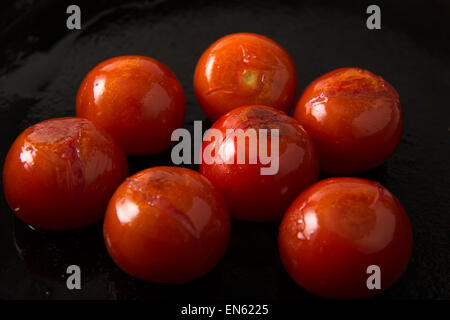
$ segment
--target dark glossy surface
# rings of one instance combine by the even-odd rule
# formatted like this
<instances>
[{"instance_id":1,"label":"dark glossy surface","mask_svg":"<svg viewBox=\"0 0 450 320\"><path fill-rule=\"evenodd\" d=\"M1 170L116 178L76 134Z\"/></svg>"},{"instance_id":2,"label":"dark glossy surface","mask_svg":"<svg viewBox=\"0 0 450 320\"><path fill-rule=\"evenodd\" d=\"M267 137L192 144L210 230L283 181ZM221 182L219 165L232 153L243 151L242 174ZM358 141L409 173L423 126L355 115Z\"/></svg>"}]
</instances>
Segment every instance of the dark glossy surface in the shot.
<instances>
[{"instance_id":1,"label":"dark glossy surface","mask_svg":"<svg viewBox=\"0 0 450 320\"><path fill-rule=\"evenodd\" d=\"M441 1L410 1L408 7L404 1L378 1L382 9L382 30L368 31L365 26L367 2L359 1L217 1L164 1L149 5L143 2L118 8L119 1L80 2L84 16L81 32L68 31L65 27L67 1L19 1L13 6L0 10L2 30L0 93L0 158L3 163L7 151L18 134L28 126L51 117L74 115L76 93L85 74L103 60L117 55L138 54L151 56L165 63L178 76L186 95L187 107L185 127L193 131L193 120L206 119L196 101L192 86L192 78L196 63L203 51L218 38L233 32L254 32L266 35L279 43L291 54L298 70L299 92L318 76L340 67L356 66L373 71L394 85L401 97L404 119L404 132L397 152L383 165L360 176L378 181L400 199L411 220L415 242L411 261L405 273L394 286L380 295L378 299L419 298L449 298L448 282L450 250L449 215L448 151L450 146L448 95L450 83L449 5ZM277 248L277 223L255 224L232 220L230 245L224 258L210 274L188 285L176 286L153 285L132 278L117 268L107 254L103 241L101 224L65 234L53 234L33 231L13 216L0 192L0 297L49 299L136 298L169 299L181 298L234 298L309 299L315 298L297 286L282 267ZM170 152L149 157L129 158L131 173L153 166L171 164ZM65 279L67 266L74 263L79 264L83 272L83 290L67 290Z\"/></svg>"}]
</instances>

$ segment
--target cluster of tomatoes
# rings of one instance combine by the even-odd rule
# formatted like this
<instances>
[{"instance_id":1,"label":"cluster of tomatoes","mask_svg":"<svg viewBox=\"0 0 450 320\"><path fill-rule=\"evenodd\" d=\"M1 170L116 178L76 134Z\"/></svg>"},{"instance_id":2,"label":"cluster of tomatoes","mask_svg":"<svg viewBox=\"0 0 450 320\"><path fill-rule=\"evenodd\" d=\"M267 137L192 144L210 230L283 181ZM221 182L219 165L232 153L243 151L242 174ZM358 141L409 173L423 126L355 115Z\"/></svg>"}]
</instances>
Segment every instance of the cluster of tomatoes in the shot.
<instances>
[{"instance_id":1,"label":"cluster of tomatoes","mask_svg":"<svg viewBox=\"0 0 450 320\"><path fill-rule=\"evenodd\" d=\"M396 149L401 137L402 117L398 93L388 82L368 71L356 68L342 68L323 75L307 86L295 106L292 118L286 114L294 104L297 92L297 75L294 63L286 50L269 38L257 34L241 33L226 36L213 43L202 55L195 70L194 88L199 104L215 128L227 136L229 129L279 129L279 169L274 175L261 175L262 163L201 163L199 172L179 167L152 167L129 177L126 155L138 156L158 153L171 147L171 132L183 126L186 109L182 86L168 67L151 58L140 56L122 56L103 61L87 74L79 89L76 102L77 117L51 119L31 126L16 139L7 156L3 172L4 190L9 205L16 215L27 224L40 229L61 231L81 227L104 218L103 233L108 252L119 267L133 276L150 282L169 283L184 283L203 276L215 266L225 253L230 238L230 217L251 221L281 221L278 240L281 259L288 273L298 285L317 295L335 298L359 298L378 293L367 286L368 267L376 265L381 272L381 290L386 289L403 273L411 254L412 234L409 220L399 201L380 184L360 178L342 177L371 169L383 163ZM215 143L220 157L234 156L236 146L226 138L220 141L203 142L203 149ZM340 176L317 182L319 170L329 175ZM270 143L270 137L256 136L264 143Z\"/></svg>"}]
</instances>

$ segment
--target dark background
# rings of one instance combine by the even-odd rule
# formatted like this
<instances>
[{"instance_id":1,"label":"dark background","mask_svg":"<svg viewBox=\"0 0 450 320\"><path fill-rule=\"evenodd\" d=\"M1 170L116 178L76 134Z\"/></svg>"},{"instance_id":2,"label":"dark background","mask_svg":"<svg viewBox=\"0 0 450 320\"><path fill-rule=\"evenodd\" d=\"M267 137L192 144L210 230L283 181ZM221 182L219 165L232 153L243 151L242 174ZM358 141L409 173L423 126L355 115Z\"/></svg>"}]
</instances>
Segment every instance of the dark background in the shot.
<instances>
[{"instance_id":1,"label":"dark background","mask_svg":"<svg viewBox=\"0 0 450 320\"><path fill-rule=\"evenodd\" d=\"M142 1L124 5L119 1L80 1L21 0L0 2L0 162L2 167L7 152L15 137L28 126L48 118L75 115L75 96L81 81L88 71L101 61L117 55L139 54L153 57L168 65L180 80L187 98L187 113L185 127L192 129L194 120L205 119L193 95L192 80L195 65L202 52L214 41L225 34L237 32L256 32L272 38L288 50L296 64L299 77L298 92L318 76L339 67L357 66L381 75L398 90L403 108L404 124L403 137L397 152L382 166L359 176L378 181L399 197L409 215L414 231L414 250L408 268L400 280L375 299L450 299L449 290L449 206L450 90L450 2L442 1ZM230 246L224 258L215 269L203 278L186 285L178 286L155 285L134 279L118 269L109 257L104 247L100 223L69 233L50 233L33 230L14 217L0 192L0 298L13 299L188 299L231 298L250 299L317 299L293 283L282 267L277 250L277 223L246 223L233 220ZM150 157L129 158L131 173L156 165L171 164L170 151ZM66 9L69 4L77 4L81 6L82 28L79 32L66 30ZM66 287L66 268L71 264L80 265L82 272L82 290L69 291ZM382 30L366 29L366 9L369 4L378 4L381 8Z\"/></svg>"}]
</instances>

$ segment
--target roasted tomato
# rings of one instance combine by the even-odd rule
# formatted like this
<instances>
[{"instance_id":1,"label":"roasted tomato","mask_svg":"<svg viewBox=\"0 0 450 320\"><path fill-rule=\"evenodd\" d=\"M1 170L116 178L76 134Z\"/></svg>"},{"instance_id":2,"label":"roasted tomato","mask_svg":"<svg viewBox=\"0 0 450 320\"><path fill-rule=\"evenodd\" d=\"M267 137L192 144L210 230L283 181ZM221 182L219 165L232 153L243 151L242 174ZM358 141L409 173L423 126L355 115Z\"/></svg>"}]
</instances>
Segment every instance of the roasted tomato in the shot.
<instances>
[{"instance_id":1,"label":"roasted tomato","mask_svg":"<svg viewBox=\"0 0 450 320\"><path fill-rule=\"evenodd\" d=\"M184 283L203 276L213 268L223 256L229 242L230 230L230 218L223 198L220 194L206 178L197 172L179 167L154 167L140 172L127 179L115 192L109 204L104 222L104 236L107 249L112 258L120 268L132 276L149 282L168 283Z\"/></svg>"},{"instance_id":2,"label":"roasted tomato","mask_svg":"<svg viewBox=\"0 0 450 320\"><path fill-rule=\"evenodd\" d=\"M26 223L37 228L47 230L66 230L84 226L103 218L109 199L117 187L128 176L128 169L125 155L118 144L105 132L97 128L88 119L74 118L59 118L41 122L26 129L14 142L6 158L3 174L3 180L5 195L10 207L18 217Z\"/></svg>"},{"instance_id":3,"label":"roasted tomato","mask_svg":"<svg viewBox=\"0 0 450 320\"><path fill-rule=\"evenodd\" d=\"M296 120L288 116L283 112L270 107L262 106L247 106L234 109L214 123L211 130L206 133L202 148L202 162L199 169L222 193L232 216L238 219L256 221L274 221L279 220L295 197L306 187L316 181L319 169L316 151L308 134ZM214 130L222 136L214 135Z\"/></svg>"},{"instance_id":4,"label":"roasted tomato","mask_svg":"<svg viewBox=\"0 0 450 320\"><path fill-rule=\"evenodd\" d=\"M158 153L170 147L172 131L183 126L185 114L185 97L181 86L174 74L163 64L151 58L140 56L121 56L104 61L91 70L83 81L79 89L76 101L77 111L77 116L87 118L104 129L119 142L126 154L131 155L141 155Z\"/></svg>"},{"instance_id":5,"label":"roasted tomato","mask_svg":"<svg viewBox=\"0 0 450 320\"><path fill-rule=\"evenodd\" d=\"M195 69L194 82L194 88L199 104L210 120L214 121L221 116L234 108L246 105L267 105L287 112L295 102L297 86L297 76L295 66L288 52L274 41L264 36L250 33L239 33L226 36L213 43L202 55Z\"/></svg>"},{"instance_id":6,"label":"roasted tomato","mask_svg":"<svg viewBox=\"0 0 450 320\"><path fill-rule=\"evenodd\" d=\"M409 220L400 202L386 189L376 182L357 178L329 178L315 184L303 192L293 203L283 218L279 232L279 251L284 265L288 273L297 284L313 294L329 298L362 298L374 295L387 288L399 278L407 266L412 251L412 233Z\"/></svg>"},{"instance_id":7,"label":"roasted tomato","mask_svg":"<svg viewBox=\"0 0 450 320\"><path fill-rule=\"evenodd\" d=\"M304 90L294 110L294 116L310 134L318 150L321 170L329 174L342 175L357 173L371 169L383 163L394 151L398 145L401 138L402 126L402 116L398 93L391 85L380 77L368 71L356 68L342 68L323 75L314 81Z\"/></svg>"}]
</instances>

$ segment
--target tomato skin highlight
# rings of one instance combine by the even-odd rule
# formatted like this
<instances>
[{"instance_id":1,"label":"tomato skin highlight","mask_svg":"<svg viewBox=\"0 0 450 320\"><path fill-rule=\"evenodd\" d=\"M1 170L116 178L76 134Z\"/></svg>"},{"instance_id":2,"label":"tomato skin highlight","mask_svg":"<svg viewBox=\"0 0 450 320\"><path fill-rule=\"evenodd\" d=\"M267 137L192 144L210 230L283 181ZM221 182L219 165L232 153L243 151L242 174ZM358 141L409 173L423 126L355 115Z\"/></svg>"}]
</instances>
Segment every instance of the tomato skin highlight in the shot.
<instances>
[{"instance_id":1,"label":"tomato skin highlight","mask_svg":"<svg viewBox=\"0 0 450 320\"><path fill-rule=\"evenodd\" d=\"M328 298L344 299L365 298L372 296L388 288L399 278L406 268L412 252L412 231L408 217L399 201L385 188L375 182L358 178L328 178L311 186L298 196L284 216L279 229L279 250L283 265L291 277L297 284L313 294ZM371 265L378 265L381 271L381 290L369 290L366 283L369 275L366 268Z\"/></svg>"},{"instance_id":2,"label":"tomato skin highlight","mask_svg":"<svg viewBox=\"0 0 450 320\"><path fill-rule=\"evenodd\" d=\"M214 121L234 108L247 105L267 105L288 113L295 101L297 86L297 72L293 61L288 52L277 43L264 36L251 33L237 33L225 36L213 43L201 56L196 67L194 77L194 89L198 102L209 119Z\"/></svg>"},{"instance_id":3,"label":"tomato skin highlight","mask_svg":"<svg viewBox=\"0 0 450 320\"><path fill-rule=\"evenodd\" d=\"M317 148L322 171L328 174L337 175L345 175L358 173L377 167L389 158L400 142L402 131L402 113L398 93L389 83L380 77L368 71L358 68L341 68L323 75L309 84L302 94L295 107L293 116L301 123L311 136Z\"/></svg>"},{"instance_id":4,"label":"tomato skin highlight","mask_svg":"<svg viewBox=\"0 0 450 320\"><path fill-rule=\"evenodd\" d=\"M127 155L145 155L159 153L171 147L171 134L175 129L183 127L186 109L185 104L185 97L180 83L169 68L157 60L142 56L120 56L103 61L89 72L81 84L77 95L76 104L77 116L87 118L110 133L119 143Z\"/></svg>"},{"instance_id":5,"label":"tomato skin highlight","mask_svg":"<svg viewBox=\"0 0 450 320\"><path fill-rule=\"evenodd\" d=\"M18 218L33 227L45 230L62 231L82 227L102 219L109 200L115 189L128 176L128 169L125 155L118 144L105 132L86 119L76 118L57 118L41 122L30 127L20 134L11 147L6 158L3 174L3 185L7 202Z\"/></svg>"},{"instance_id":6,"label":"tomato skin highlight","mask_svg":"<svg viewBox=\"0 0 450 320\"><path fill-rule=\"evenodd\" d=\"M219 150L218 157L225 159L231 154L235 157L233 164L213 162L209 164L203 160L200 166L200 172L206 176L220 191L224 197L232 217L243 220L252 221L279 221L295 197L305 188L317 180L319 169L317 153L311 139L307 133L297 121L283 112L267 106L245 106L234 109L222 117L213 124L212 128L220 131L224 138L221 142L203 140L202 154L206 153L205 149L210 145ZM245 143L246 163L238 164L236 154L243 151L236 140L235 144L226 131L230 129L257 129L279 129L279 165L278 172L272 175L261 175L261 169L270 166L259 161L253 164L249 162L249 139ZM260 144L260 135L258 134L256 143ZM267 135L270 137L270 131Z\"/></svg>"},{"instance_id":7,"label":"tomato skin highlight","mask_svg":"<svg viewBox=\"0 0 450 320\"><path fill-rule=\"evenodd\" d=\"M201 277L211 270L223 256L228 245L230 234L230 218L223 198L209 181L203 176L195 171L178 167L154 167L140 172L127 179L116 191L110 201L104 221L104 239L109 254L118 266L127 273L135 277L149 282L164 283L185 283Z\"/></svg>"}]
</instances>

